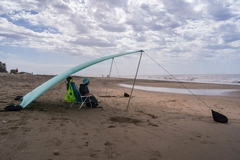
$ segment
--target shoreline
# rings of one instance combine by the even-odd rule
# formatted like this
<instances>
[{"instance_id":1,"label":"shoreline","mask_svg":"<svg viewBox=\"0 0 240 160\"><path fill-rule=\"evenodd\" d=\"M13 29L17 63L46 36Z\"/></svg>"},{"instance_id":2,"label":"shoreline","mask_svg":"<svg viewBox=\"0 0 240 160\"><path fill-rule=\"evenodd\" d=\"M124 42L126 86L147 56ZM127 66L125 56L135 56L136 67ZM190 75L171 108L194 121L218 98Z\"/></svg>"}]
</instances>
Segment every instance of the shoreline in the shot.
<instances>
[{"instance_id":1,"label":"shoreline","mask_svg":"<svg viewBox=\"0 0 240 160\"><path fill-rule=\"evenodd\" d=\"M173 88L167 87L169 88L163 87L157 87L145 86L135 85L134 88L135 89L147 91L158 92L166 93L181 94L186 94L198 95L215 96L227 96L240 97L240 88L239 90L235 89L196 89L182 88ZM130 85L124 84L119 84L119 86L127 88L131 88L134 86Z\"/></svg>"},{"instance_id":2,"label":"shoreline","mask_svg":"<svg viewBox=\"0 0 240 160\"><path fill-rule=\"evenodd\" d=\"M176 83L181 84L179 83L185 84L189 83L190 84L194 84L199 85L197 84L208 85L224 85L235 86L239 88L240 88L240 82L230 83L212 82L206 82L188 81L184 81L178 80L180 81L171 80L167 81L169 80L155 79L143 78L137 77L137 80L135 81L143 82L147 82L145 81L151 82L158 83L156 82L163 83ZM115 77L110 77L92 76L80 76L74 75L71 77L82 78L86 77L95 78L104 79L106 80L113 79L121 81L131 81L135 78L123 77L124 78ZM32 74L27 73L21 74L16 74L4 73L0 73L0 77L13 76L30 76L47 77L52 78L56 76L57 75L50 75ZM231 75L233 74L228 74ZM201 75L200 73L199 75ZM214 73L213 75L215 75ZM225 75L224 73L223 75ZM237 73L236 75L238 75ZM182 76L184 76L183 74Z\"/></svg>"}]
</instances>

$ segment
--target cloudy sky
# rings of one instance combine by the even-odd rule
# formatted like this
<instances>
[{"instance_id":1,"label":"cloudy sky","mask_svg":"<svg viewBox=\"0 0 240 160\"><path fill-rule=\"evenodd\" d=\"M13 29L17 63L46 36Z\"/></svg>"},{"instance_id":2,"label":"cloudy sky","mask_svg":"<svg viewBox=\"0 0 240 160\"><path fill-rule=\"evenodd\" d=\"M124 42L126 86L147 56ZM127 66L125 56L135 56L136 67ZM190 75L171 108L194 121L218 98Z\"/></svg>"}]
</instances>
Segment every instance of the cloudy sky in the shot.
<instances>
[{"instance_id":1,"label":"cloudy sky","mask_svg":"<svg viewBox=\"0 0 240 160\"><path fill-rule=\"evenodd\" d=\"M72 67L87 61L106 55L138 50L143 50L151 57L168 71L173 74L240 74L240 0L143 0L50 0L1 0L0 7L0 61L7 64L7 70L18 68L20 71L31 72L35 74L58 74ZM135 73L140 54L135 54L115 59L112 72L113 74L119 72L120 75L134 75ZM166 72L147 56L143 54L142 61L139 72L141 74L166 74ZM109 60L78 72L77 75L92 74L107 75L110 69L111 61Z\"/></svg>"}]
</instances>

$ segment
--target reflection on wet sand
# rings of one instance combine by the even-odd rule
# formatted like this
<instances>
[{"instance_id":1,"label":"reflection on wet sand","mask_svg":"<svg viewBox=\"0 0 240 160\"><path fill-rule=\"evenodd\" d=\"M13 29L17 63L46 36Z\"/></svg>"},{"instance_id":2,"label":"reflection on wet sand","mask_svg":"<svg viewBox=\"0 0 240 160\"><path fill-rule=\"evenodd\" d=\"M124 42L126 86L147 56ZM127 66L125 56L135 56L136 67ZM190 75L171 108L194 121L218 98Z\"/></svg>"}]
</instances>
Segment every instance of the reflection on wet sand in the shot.
<instances>
[{"instance_id":1,"label":"reflection on wet sand","mask_svg":"<svg viewBox=\"0 0 240 160\"><path fill-rule=\"evenodd\" d=\"M183 94L191 94L193 93L197 95L202 95L219 96L223 95L226 96L230 96L234 95L231 93L235 92L239 92L240 90L234 89L188 89L190 90L183 88L173 88L159 87L155 87L143 86L135 85L134 88L136 89L149 91L160 92L170 93ZM128 88L132 88L132 85L124 84L119 84L120 86Z\"/></svg>"}]
</instances>

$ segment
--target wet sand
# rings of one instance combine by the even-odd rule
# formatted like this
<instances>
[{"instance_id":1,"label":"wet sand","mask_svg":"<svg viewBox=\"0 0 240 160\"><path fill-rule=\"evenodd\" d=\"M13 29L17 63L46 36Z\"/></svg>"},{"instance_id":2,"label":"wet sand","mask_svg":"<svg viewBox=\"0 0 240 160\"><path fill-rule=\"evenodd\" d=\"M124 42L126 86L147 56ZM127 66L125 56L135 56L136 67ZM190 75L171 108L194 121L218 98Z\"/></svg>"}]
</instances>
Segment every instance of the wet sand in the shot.
<instances>
[{"instance_id":1,"label":"wet sand","mask_svg":"<svg viewBox=\"0 0 240 160\"><path fill-rule=\"evenodd\" d=\"M96 78L91 78L89 89L97 98L101 100L100 106L104 108L93 109L91 108L83 108L79 110L77 104L70 108L70 104L64 101L64 96L66 92L66 88L64 80L46 92L25 108L24 110L16 112L0 112L0 159L9 160L15 159L20 160L50 160L69 159L73 160L82 159L120 159L129 160L136 159L141 160L176 159L180 160L193 159L199 160L206 159L227 159L236 160L240 159L240 140L239 136L240 130L240 96L239 92L234 92L230 93L225 96L210 96L198 95L199 99L192 95L155 92L134 89L128 111L126 111L129 98L123 96L124 92L130 94L131 89L120 87L119 83L130 84L134 83L132 79ZM11 103L20 104L20 101L13 100L17 96L24 95L44 82L53 77L51 76L37 75L18 75L0 74L0 85L1 89L0 100L0 110ZM239 85L230 85L190 83L183 83L188 89L240 89ZM135 85L158 87L183 88L179 83L148 80L137 80ZM227 116L229 120L228 124L223 124L213 121L210 108ZM82 82L82 77L73 77L76 84L78 85ZM54 155L54 150L58 150L60 155Z\"/></svg>"}]
</instances>

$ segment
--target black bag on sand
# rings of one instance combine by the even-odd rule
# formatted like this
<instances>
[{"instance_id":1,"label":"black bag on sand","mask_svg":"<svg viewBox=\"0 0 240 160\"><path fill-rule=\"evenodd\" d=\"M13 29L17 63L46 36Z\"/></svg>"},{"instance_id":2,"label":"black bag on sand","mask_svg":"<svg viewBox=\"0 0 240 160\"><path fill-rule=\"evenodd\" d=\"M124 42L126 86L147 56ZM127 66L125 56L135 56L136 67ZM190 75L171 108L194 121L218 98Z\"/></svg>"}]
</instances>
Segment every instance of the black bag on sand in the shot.
<instances>
[{"instance_id":1,"label":"black bag on sand","mask_svg":"<svg viewBox=\"0 0 240 160\"><path fill-rule=\"evenodd\" d=\"M228 122L228 118L225 116L217 112L212 110L212 114L214 121L221 123L227 123Z\"/></svg>"},{"instance_id":2,"label":"black bag on sand","mask_svg":"<svg viewBox=\"0 0 240 160\"><path fill-rule=\"evenodd\" d=\"M19 105L12 104L7 106L3 109L6 111L19 111L23 109L20 105Z\"/></svg>"},{"instance_id":3,"label":"black bag on sand","mask_svg":"<svg viewBox=\"0 0 240 160\"><path fill-rule=\"evenodd\" d=\"M124 93L124 97L129 97L130 95L126 93Z\"/></svg>"}]
</instances>

